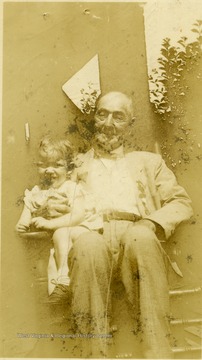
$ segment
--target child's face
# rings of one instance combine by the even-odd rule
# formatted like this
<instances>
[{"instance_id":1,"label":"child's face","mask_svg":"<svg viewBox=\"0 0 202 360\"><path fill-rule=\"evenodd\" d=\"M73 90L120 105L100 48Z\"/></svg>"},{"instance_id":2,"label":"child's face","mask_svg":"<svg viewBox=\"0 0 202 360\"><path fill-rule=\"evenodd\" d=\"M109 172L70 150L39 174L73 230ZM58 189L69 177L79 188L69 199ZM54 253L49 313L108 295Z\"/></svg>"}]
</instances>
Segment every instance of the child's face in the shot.
<instances>
[{"instance_id":1,"label":"child's face","mask_svg":"<svg viewBox=\"0 0 202 360\"><path fill-rule=\"evenodd\" d=\"M38 171L42 185L47 188L58 188L66 181L67 177L67 165L66 160L58 158L44 157L40 157L40 159L38 162Z\"/></svg>"}]
</instances>

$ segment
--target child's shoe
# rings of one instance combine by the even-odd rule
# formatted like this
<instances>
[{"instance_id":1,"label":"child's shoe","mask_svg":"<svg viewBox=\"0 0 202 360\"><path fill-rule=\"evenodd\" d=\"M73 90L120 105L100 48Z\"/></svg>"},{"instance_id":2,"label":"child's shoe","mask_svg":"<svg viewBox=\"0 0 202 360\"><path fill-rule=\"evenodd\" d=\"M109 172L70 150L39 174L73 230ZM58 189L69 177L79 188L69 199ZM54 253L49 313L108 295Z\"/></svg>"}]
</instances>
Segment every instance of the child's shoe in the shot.
<instances>
[{"instance_id":1,"label":"child's shoe","mask_svg":"<svg viewBox=\"0 0 202 360\"><path fill-rule=\"evenodd\" d=\"M57 281L53 279L52 282L53 283L56 285L55 288L49 297L49 303L56 303L54 304L63 303L70 303L71 297L71 293L69 283L70 282L68 277L59 277Z\"/></svg>"}]
</instances>

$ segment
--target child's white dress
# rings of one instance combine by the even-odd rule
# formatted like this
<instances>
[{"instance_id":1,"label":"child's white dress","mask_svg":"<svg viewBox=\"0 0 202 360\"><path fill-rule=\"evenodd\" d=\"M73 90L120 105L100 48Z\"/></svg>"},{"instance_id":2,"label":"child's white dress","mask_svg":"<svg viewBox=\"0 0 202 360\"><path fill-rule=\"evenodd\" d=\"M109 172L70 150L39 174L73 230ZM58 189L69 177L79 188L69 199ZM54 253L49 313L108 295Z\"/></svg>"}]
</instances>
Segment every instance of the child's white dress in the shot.
<instances>
[{"instance_id":1,"label":"child's white dress","mask_svg":"<svg viewBox=\"0 0 202 360\"><path fill-rule=\"evenodd\" d=\"M46 190L41 189L39 185L35 185L31 190L25 189L24 203L31 213L33 217L41 216L47 219L51 219L47 212L46 207L46 203L48 203L48 200L57 195L66 196L68 200L68 206L73 207L74 200L79 198L83 198L85 202L85 220L79 225L85 226L90 229L93 230L99 229L103 227L102 217L98 214L96 202L90 194L85 190L83 188L79 182L79 184L71 180L66 180L58 189L50 188Z\"/></svg>"},{"instance_id":2,"label":"child's white dress","mask_svg":"<svg viewBox=\"0 0 202 360\"><path fill-rule=\"evenodd\" d=\"M81 185L75 182L70 180L66 180L58 189L50 188L46 190L40 188L40 186L36 185L30 190L26 189L25 191L24 202L25 206L31 211L32 217L36 217L41 216L47 219L54 218L49 216L46 207L48 200L55 196L61 195L62 197L66 196L68 200L68 206L73 207L75 199L82 198L85 202L85 217L83 222L79 226L84 226L84 231L89 230L97 230L103 228L103 223L102 216L100 216L96 210L96 203L92 196L85 191ZM54 282L57 283L57 269L56 262L54 254L55 254L54 248L51 248L48 266L48 291L49 295L52 293L55 287ZM70 251L71 246L69 246Z\"/></svg>"}]
</instances>

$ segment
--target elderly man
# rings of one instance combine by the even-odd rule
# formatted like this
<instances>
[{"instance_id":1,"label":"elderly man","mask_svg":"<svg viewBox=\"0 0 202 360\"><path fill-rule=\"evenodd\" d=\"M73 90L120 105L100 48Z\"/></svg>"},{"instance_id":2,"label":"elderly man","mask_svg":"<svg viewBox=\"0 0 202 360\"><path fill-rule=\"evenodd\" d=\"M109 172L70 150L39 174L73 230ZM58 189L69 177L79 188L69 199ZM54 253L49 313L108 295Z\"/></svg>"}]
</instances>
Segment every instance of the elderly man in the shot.
<instances>
[{"instance_id":1,"label":"elderly man","mask_svg":"<svg viewBox=\"0 0 202 360\"><path fill-rule=\"evenodd\" d=\"M88 190L96 199L99 212L103 214L103 234L93 231L89 234L82 234L73 245L71 260L71 274L73 301L72 310L77 327L77 332L97 335L109 333L109 329L111 285L115 276L121 279L125 289L127 297L134 311L134 329L136 324L135 334L140 333L143 346L143 358L168 358L172 357L169 341L169 292L167 278L167 271L168 259L159 241L162 237L169 238L178 224L190 218L192 211L190 199L183 188L177 184L174 174L166 166L160 155L136 151L125 153L123 146L124 134L133 121L133 108L131 99L123 93L117 92L111 92L98 99L95 115L95 131L92 149L87 153L79 157L78 178L86 184Z\"/></svg>"},{"instance_id":2,"label":"elderly man","mask_svg":"<svg viewBox=\"0 0 202 360\"><path fill-rule=\"evenodd\" d=\"M123 93L117 92L110 92L98 100L94 118L95 122L95 130L92 149L85 154L81 154L78 158L77 178L84 183L88 191L96 199L97 207L96 211L103 216L103 229L82 235L74 242L70 258L72 298L72 313L77 333L97 337L98 341L93 339L97 351L93 356L105 355L106 334L110 333L111 295L111 288L114 278L121 280L124 286L127 298L133 310L134 329L134 336L140 336L143 351L142 358L171 358L172 354L169 342L169 291L167 277L168 258L161 246L160 239L170 237L178 224L190 218L192 214L191 201L183 188L177 184L174 174L168 169L160 155L136 151L125 153L123 146L125 132L133 120L133 108L131 99ZM61 205L57 205L58 211ZM61 209L64 212L64 204Z\"/></svg>"}]
</instances>

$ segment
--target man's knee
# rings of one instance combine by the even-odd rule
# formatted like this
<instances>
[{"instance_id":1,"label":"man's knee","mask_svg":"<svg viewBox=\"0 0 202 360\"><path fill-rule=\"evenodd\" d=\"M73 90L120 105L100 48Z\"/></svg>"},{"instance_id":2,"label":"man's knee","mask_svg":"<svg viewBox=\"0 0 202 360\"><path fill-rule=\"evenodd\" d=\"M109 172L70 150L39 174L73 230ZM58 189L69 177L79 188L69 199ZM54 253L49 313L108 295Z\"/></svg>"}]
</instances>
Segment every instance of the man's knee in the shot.
<instances>
[{"instance_id":1,"label":"man's knee","mask_svg":"<svg viewBox=\"0 0 202 360\"><path fill-rule=\"evenodd\" d=\"M106 278L106 274L108 274L110 267L111 260L111 256L106 243L101 235L95 232L90 232L88 233L84 233L78 237L78 239L74 242L73 246L69 255L69 259L70 271L74 271L78 274L89 274L87 279L91 279L92 274L97 273Z\"/></svg>"},{"instance_id":2,"label":"man's knee","mask_svg":"<svg viewBox=\"0 0 202 360\"><path fill-rule=\"evenodd\" d=\"M148 252L150 248L156 245L156 236L154 232L148 227L144 225L142 225L134 224L134 225L130 227L124 235L122 239L122 244L124 245L125 249L132 250L139 250L146 251Z\"/></svg>"},{"instance_id":3,"label":"man's knee","mask_svg":"<svg viewBox=\"0 0 202 360\"><path fill-rule=\"evenodd\" d=\"M93 256L94 257L99 257L102 253L106 251L106 244L104 241L102 236L98 233L94 231L90 231L92 232L87 232L80 235L73 244L73 251L75 254L79 254L83 256L87 256L89 258Z\"/></svg>"}]
</instances>

